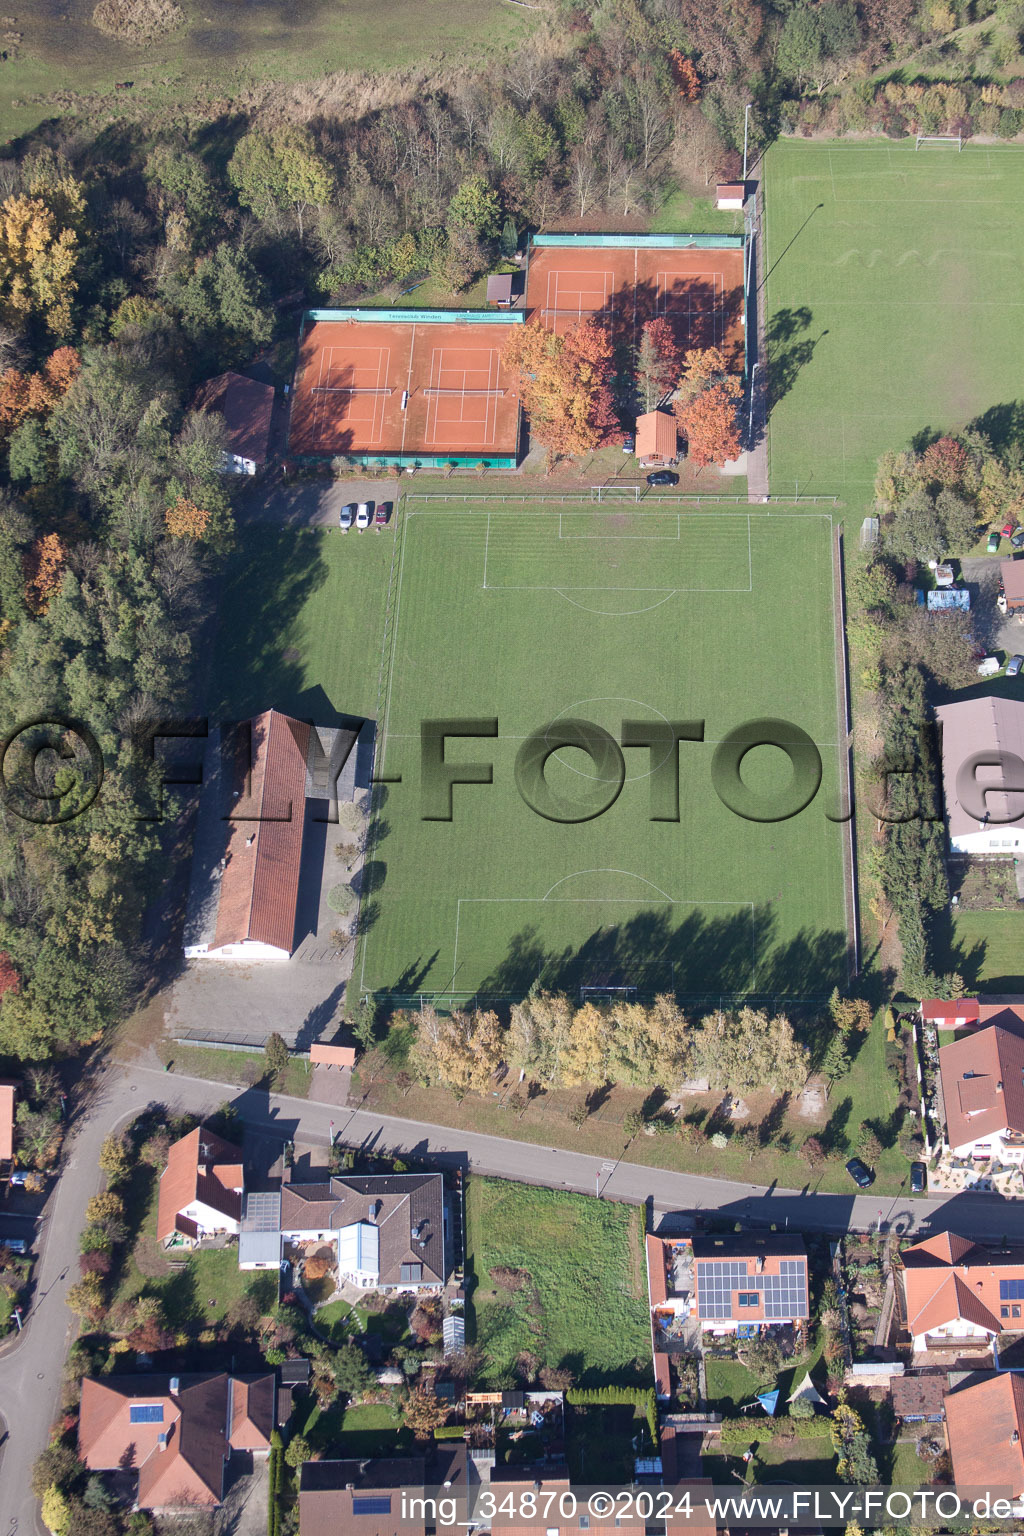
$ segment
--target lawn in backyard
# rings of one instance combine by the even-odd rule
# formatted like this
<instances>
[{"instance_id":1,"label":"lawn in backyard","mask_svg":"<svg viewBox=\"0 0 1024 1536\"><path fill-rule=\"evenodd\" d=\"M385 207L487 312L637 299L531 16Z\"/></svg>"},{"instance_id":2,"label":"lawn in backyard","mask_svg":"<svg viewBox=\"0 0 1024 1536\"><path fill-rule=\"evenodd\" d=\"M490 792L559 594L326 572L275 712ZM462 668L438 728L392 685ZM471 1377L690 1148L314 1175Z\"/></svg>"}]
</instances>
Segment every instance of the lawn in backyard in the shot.
<instances>
[{"instance_id":1,"label":"lawn in backyard","mask_svg":"<svg viewBox=\"0 0 1024 1536\"><path fill-rule=\"evenodd\" d=\"M300 1431L310 1442L314 1451L340 1459L387 1456L411 1448L413 1433L403 1425L401 1416L390 1404L382 1403L346 1407L339 1403L326 1410L321 1410L314 1400L308 1399L296 1421L302 1425Z\"/></svg>"},{"instance_id":2,"label":"lawn in backyard","mask_svg":"<svg viewBox=\"0 0 1024 1536\"><path fill-rule=\"evenodd\" d=\"M769 437L771 493L838 493L848 499L858 518L871 494L876 461L884 450L901 448L919 434L952 431L989 412L985 427L997 437L1008 428L1013 403L1021 396L1019 251L1024 237L1024 157L1017 146L972 144L915 151L913 143L805 143L787 139L774 145L766 157L765 219L771 411Z\"/></svg>"},{"instance_id":3,"label":"lawn in backyard","mask_svg":"<svg viewBox=\"0 0 1024 1536\"><path fill-rule=\"evenodd\" d=\"M388 645L389 689L375 768L395 782L381 790L381 835L368 862L359 987L398 1000L424 991L506 998L523 994L538 977L551 989L617 985L689 995L761 993L820 998L846 979L841 827L825 813L836 806L837 749L831 517L695 509L459 505L458 510L405 501ZM725 806L712 785L712 760L726 732L765 716L793 723L817 743L823 774L820 791L804 812L773 822L748 821ZM642 732L674 722L703 721L704 737L679 746L679 820L670 818L676 776L665 747L627 747L623 790L604 815L593 812L614 790L616 755L600 763L576 746L551 745L564 721L591 721L618 742L625 720ZM493 764L493 783L453 787L451 820L421 797L421 722L477 720L478 737L448 737L446 763ZM760 745L743 758L742 783L764 795L786 793L794 777L785 751ZM519 792L523 743L532 734L546 752L545 782L562 807L534 809Z\"/></svg>"},{"instance_id":4,"label":"lawn in backyard","mask_svg":"<svg viewBox=\"0 0 1024 1536\"><path fill-rule=\"evenodd\" d=\"M180 1249L166 1252L155 1236L159 1180L154 1169L140 1163L136 1167L124 1193L127 1225L134 1240L126 1257L112 1297L112 1305L132 1301L141 1295L158 1296L163 1304L168 1326L172 1331L195 1331L221 1322L234 1302L249 1294L257 1300L261 1313L271 1312L277 1297L277 1275L239 1271L237 1243L189 1252Z\"/></svg>"},{"instance_id":5,"label":"lawn in backyard","mask_svg":"<svg viewBox=\"0 0 1024 1536\"><path fill-rule=\"evenodd\" d=\"M648 1384L651 1348L641 1216L639 1210L578 1195L472 1176L467 1185L466 1209L470 1339L482 1348L486 1378L503 1377L524 1351L537 1356L542 1365L569 1368L579 1386L615 1382Z\"/></svg>"}]
</instances>

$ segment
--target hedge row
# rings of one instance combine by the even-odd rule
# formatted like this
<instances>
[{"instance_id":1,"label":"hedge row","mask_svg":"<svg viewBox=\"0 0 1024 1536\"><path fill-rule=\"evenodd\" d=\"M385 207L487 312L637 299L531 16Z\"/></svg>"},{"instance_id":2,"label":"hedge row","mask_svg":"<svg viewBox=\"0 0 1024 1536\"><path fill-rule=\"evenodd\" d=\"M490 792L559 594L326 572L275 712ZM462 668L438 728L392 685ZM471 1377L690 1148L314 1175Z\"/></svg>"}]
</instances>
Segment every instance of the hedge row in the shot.
<instances>
[{"instance_id":1,"label":"hedge row","mask_svg":"<svg viewBox=\"0 0 1024 1536\"><path fill-rule=\"evenodd\" d=\"M778 1438L816 1439L828 1437L830 1430L830 1420L823 1415L808 1419L795 1419L787 1417L770 1421ZM741 1418L723 1419L721 1427L722 1445L744 1443L763 1435L766 1421L759 1418Z\"/></svg>"},{"instance_id":2,"label":"hedge row","mask_svg":"<svg viewBox=\"0 0 1024 1536\"><path fill-rule=\"evenodd\" d=\"M567 1401L573 1406L609 1406L613 1405L631 1406L641 1414L646 1416L653 1443L657 1447L659 1440L657 1402L655 1389L626 1388L606 1386L598 1389L587 1389L571 1388L567 1394Z\"/></svg>"}]
</instances>

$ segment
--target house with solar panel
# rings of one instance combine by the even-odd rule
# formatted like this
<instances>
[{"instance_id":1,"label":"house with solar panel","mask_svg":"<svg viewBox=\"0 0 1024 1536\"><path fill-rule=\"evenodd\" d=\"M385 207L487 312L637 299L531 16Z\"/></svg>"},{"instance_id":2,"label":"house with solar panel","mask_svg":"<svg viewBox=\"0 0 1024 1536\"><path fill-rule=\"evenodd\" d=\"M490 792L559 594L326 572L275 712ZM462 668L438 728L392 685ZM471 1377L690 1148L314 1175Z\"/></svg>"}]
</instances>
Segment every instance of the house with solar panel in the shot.
<instances>
[{"instance_id":1,"label":"house with solar panel","mask_svg":"<svg viewBox=\"0 0 1024 1536\"><path fill-rule=\"evenodd\" d=\"M1024 1247L989 1246L948 1231L933 1235L902 1251L897 1297L902 1319L917 1351L955 1346L962 1349L972 1346L987 1352L1004 1332L1024 1332Z\"/></svg>"},{"instance_id":2,"label":"house with solar panel","mask_svg":"<svg viewBox=\"0 0 1024 1536\"><path fill-rule=\"evenodd\" d=\"M216 1509L223 1501L227 1466L235 1454L267 1457L275 1424L276 1380L273 1372L254 1375L231 1375L220 1373L163 1376L149 1375L83 1380L78 1429L78 1458L92 1471L134 1476L136 1506L147 1510Z\"/></svg>"},{"instance_id":3,"label":"house with solar panel","mask_svg":"<svg viewBox=\"0 0 1024 1536\"><path fill-rule=\"evenodd\" d=\"M337 1175L315 1180L295 1181L289 1168L279 1191L250 1193L245 1200L239 1237L239 1266L246 1269L277 1268L290 1246L306 1256L328 1257L337 1268L338 1280L367 1290L437 1292L443 1288L450 1267L443 1179L442 1174Z\"/></svg>"},{"instance_id":4,"label":"house with solar panel","mask_svg":"<svg viewBox=\"0 0 1024 1536\"><path fill-rule=\"evenodd\" d=\"M773 1325L799 1325L809 1318L808 1260L803 1242L799 1237L772 1233L763 1235L744 1233L723 1235L699 1234L692 1238L694 1311L705 1332L750 1337Z\"/></svg>"}]
</instances>

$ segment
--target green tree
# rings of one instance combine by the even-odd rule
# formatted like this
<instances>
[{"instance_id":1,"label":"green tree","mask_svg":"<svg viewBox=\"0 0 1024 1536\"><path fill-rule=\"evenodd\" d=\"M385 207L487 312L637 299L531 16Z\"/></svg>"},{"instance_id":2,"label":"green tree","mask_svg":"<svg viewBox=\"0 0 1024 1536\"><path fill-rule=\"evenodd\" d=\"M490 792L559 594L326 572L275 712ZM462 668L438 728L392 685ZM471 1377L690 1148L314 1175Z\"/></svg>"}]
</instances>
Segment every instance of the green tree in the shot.
<instances>
[{"instance_id":1,"label":"green tree","mask_svg":"<svg viewBox=\"0 0 1024 1536\"><path fill-rule=\"evenodd\" d=\"M284 1454L284 1458L287 1464L295 1470L311 1459L312 1451L310 1443L301 1435L295 1435L289 1442Z\"/></svg>"},{"instance_id":2,"label":"green tree","mask_svg":"<svg viewBox=\"0 0 1024 1536\"><path fill-rule=\"evenodd\" d=\"M8 450L8 463L10 478L15 482L28 482L41 485L50 475L52 456L51 442L45 428L37 418L30 417L20 424L11 435Z\"/></svg>"},{"instance_id":3,"label":"green tree","mask_svg":"<svg viewBox=\"0 0 1024 1536\"><path fill-rule=\"evenodd\" d=\"M781 1350L776 1339L771 1334L760 1334L749 1344L744 1347L742 1356L744 1364L762 1387L768 1387L776 1382L782 1363Z\"/></svg>"},{"instance_id":4,"label":"green tree","mask_svg":"<svg viewBox=\"0 0 1024 1536\"><path fill-rule=\"evenodd\" d=\"M514 221L510 215L504 221L499 238L499 250L502 257L506 260L511 260L515 255L518 248L518 231Z\"/></svg>"},{"instance_id":5,"label":"green tree","mask_svg":"<svg viewBox=\"0 0 1024 1536\"><path fill-rule=\"evenodd\" d=\"M450 229L464 227L471 229L483 239L491 239L497 235L500 225L500 201L498 195L489 185L485 177L479 174L474 174L463 181L452 195L447 209L447 222Z\"/></svg>"},{"instance_id":6,"label":"green tree","mask_svg":"<svg viewBox=\"0 0 1024 1536\"><path fill-rule=\"evenodd\" d=\"M355 1040L364 1053L370 1050L374 1044L377 1021L377 1010L372 1000L368 998L364 1000L358 1000L352 1005L346 1008L346 1018Z\"/></svg>"},{"instance_id":7,"label":"green tree","mask_svg":"<svg viewBox=\"0 0 1024 1536\"><path fill-rule=\"evenodd\" d=\"M267 1074L273 1084L278 1088L282 1086L289 1062L289 1054L287 1046L280 1034L273 1032L267 1038L264 1049L264 1061Z\"/></svg>"},{"instance_id":8,"label":"green tree","mask_svg":"<svg viewBox=\"0 0 1024 1536\"><path fill-rule=\"evenodd\" d=\"M291 209L296 218L300 242L304 240L304 219L309 208L325 206L334 196L335 184L331 168L317 149L309 132L294 125L283 125L268 131L253 129L241 139L228 165L228 178L237 190L240 202L265 220L275 210Z\"/></svg>"},{"instance_id":9,"label":"green tree","mask_svg":"<svg viewBox=\"0 0 1024 1536\"><path fill-rule=\"evenodd\" d=\"M165 143L157 145L146 158L144 175L159 213L164 217L170 209L184 215L197 244L202 244L210 233L221 211L221 198L205 165L199 156L181 147Z\"/></svg>"}]
</instances>

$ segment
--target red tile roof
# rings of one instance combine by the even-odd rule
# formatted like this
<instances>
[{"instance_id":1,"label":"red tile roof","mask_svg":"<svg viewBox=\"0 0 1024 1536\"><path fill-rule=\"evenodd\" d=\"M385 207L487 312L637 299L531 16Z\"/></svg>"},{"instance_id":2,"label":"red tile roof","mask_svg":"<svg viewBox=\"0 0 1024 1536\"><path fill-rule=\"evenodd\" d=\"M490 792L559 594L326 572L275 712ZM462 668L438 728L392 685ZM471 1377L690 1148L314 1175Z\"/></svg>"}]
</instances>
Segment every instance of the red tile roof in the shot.
<instances>
[{"instance_id":1,"label":"red tile roof","mask_svg":"<svg viewBox=\"0 0 1024 1536\"><path fill-rule=\"evenodd\" d=\"M1018 1498L1024 1491L1024 1380L1016 1372L1006 1372L962 1387L945 1397L946 1425L956 1488L985 1490L995 1497Z\"/></svg>"},{"instance_id":2,"label":"red tile roof","mask_svg":"<svg viewBox=\"0 0 1024 1536\"><path fill-rule=\"evenodd\" d=\"M926 1334L963 1318L994 1335L1014 1325L1012 1318L1002 1318L1001 1280L1024 1280L1024 1250L994 1250L949 1232L938 1234L908 1248L902 1253L904 1291L908 1329L915 1336Z\"/></svg>"},{"instance_id":3,"label":"red tile roof","mask_svg":"<svg viewBox=\"0 0 1024 1536\"><path fill-rule=\"evenodd\" d=\"M167 1164L161 1175L158 1195L157 1240L164 1241L177 1230L194 1237L195 1225L178 1214L197 1199L235 1221L240 1220L244 1174L239 1148L228 1143L204 1127L199 1127L170 1147Z\"/></svg>"},{"instance_id":4,"label":"red tile roof","mask_svg":"<svg viewBox=\"0 0 1024 1536\"><path fill-rule=\"evenodd\" d=\"M939 1021L950 1024L976 1022L979 1017L979 1001L975 999L943 1000L937 999L923 999L921 1003L922 1018L931 1021Z\"/></svg>"},{"instance_id":5,"label":"red tile roof","mask_svg":"<svg viewBox=\"0 0 1024 1536\"><path fill-rule=\"evenodd\" d=\"M1024 1036L1024 1004L1001 1004L980 1003L978 1022L983 1027L996 1026Z\"/></svg>"},{"instance_id":6,"label":"red tile roof","mask_svg":"<svg viewBox=\"0 0 1024 1536\"><path fill-rule=\"evenodd\" d=\"M12 1158L15 1122L15 1099L18 1082L12 1079L0 1079L0 1161Z\"/></svg>"},{"instance_id":7,"label":"red tile roof","mask_svg":"<svg viewBox=\"0 0 1024 1536\"><path fill-rule=\"evenodd\" d=\"M232 1377L231 1398L230 1443L233 1450L252 1450L261 1451L269 1449L270 1436L275 1424L276 1398L276 1381L273 1373L262 1375Z\"/></svg>"},{"instance_id":8,"label":"red tile roof","mask_svg":"<svg viewBox=\"0 0 1024 1536\"><path fill-rule=\"evenodd\" d=\"M144 1508L169 1508L187 1506L217 1507L222 1498L224 1461L230 1451L226 1433L229 1379L225 1374L174 1378L159 1376L83 1381L78 1434L80 1459L92 1470L135 1469L138 1474L138 1504ZM131 1408L143 1403L154 1411L146 1422L132 1423ZM176 1379L177 1392L169 1390Z\"/></svg>"},{"instance_id":9,"label":"red tile roof","mask_svg":"<svg viewBox=\"0 0 1024 1536\"><path fill-rule=\"evenodd\" d=\"M212 948L250 940L293 952L305 812L306 760L310 726L271 709L251 721L251 791L231 820Z\"/></svg>"},{"instance_id":10,"label":"red tile roof","mask_svg":"<svg viewBox=\"0 0 1024 1536\"><path fill-rule=\"evenodd\" d=\"M658 458L664 460L674 459L678 452L677 428L675 417L669 412L656 410L637 417L635 451L638 459Z\"/></svg>"},{"instance_id":11,"label":"red tile roof","mask_svg":"<svg viewBox=\"0 0 1024 1536\"><path fill-rule=\"evenodd\" d=\"M989 1027L939 1049L939 1061L948 1143L953 1149L1007 1129L1024 1133L1024 1039L998 1027Z\"/></svg>"}]
</instances>

